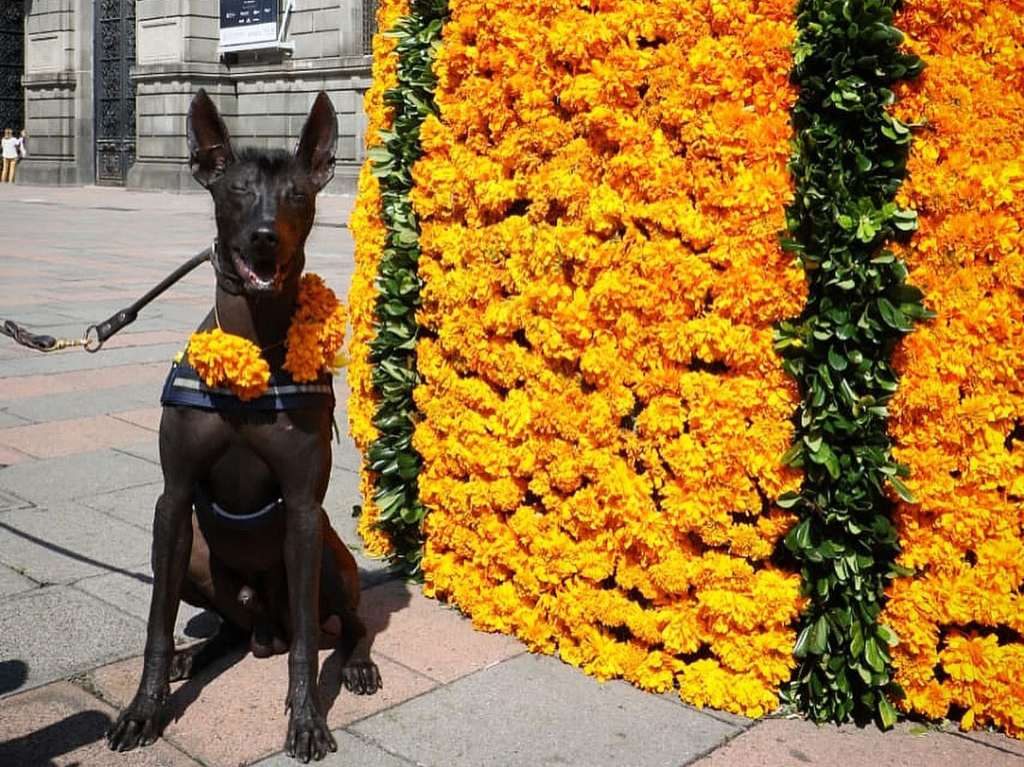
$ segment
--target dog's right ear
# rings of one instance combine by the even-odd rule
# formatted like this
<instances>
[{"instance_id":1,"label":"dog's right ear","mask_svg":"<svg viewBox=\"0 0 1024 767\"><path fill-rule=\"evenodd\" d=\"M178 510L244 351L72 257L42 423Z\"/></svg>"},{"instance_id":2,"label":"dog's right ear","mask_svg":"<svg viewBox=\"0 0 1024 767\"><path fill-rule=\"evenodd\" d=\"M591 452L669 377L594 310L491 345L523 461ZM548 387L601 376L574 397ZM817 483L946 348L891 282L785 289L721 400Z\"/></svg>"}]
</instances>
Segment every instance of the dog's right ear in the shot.
<instances>
[{"instance_id":1,"label":"dog's right ear","mask_svg":"<svg viewBox=\"0 0 1024 767\"><path fill-rule=\"evenodd\" d=\"M193 176L203 187L208 187L220 177L228 165L235 160L230 145L230 139L227 129L216 108L204 89L200 89L191 102L187 122L187 136L190 159L190 168Z\"/></svg>"}]
</instances>

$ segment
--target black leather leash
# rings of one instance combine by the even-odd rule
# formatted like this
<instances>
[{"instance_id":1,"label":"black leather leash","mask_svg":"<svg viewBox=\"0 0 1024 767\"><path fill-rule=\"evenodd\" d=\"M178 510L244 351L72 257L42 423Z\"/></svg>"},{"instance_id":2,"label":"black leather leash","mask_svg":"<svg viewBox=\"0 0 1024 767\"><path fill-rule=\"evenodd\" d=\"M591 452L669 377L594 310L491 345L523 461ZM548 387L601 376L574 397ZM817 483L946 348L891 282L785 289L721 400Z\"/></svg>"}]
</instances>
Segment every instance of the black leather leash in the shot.
<instances>
[{"instance_id":1,"label":"black leather leash","mask_svg":"<svg viewBox=\"0 0 1024 767\"><path fill-rule=\"evenodd\" d=\"M136 320L138 314L142 309L190 272L203 263L216 257L216 241L211 246L198 253L165 278L134 303L103 321L89 326L81 339L57 339L52 336L32 333L22 326L11 320L4 320L0 328L0 332L14 340L18 344L42 352L50 352L80 346L90 353L98 352L109 338Z\"/></svg>"}]
</instances>

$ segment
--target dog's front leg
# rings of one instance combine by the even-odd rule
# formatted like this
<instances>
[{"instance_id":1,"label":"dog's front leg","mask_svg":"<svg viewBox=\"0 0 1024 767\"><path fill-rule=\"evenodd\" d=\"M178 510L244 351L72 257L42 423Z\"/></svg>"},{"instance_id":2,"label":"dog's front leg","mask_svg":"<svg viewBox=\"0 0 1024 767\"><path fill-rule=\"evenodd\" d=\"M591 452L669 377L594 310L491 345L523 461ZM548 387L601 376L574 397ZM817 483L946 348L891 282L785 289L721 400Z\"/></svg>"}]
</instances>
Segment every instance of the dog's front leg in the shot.
<instances>
[{"instance_id":1,"label":"dog's front leg","mask_svg":"<svg viewBox=\"0 0 1024 767\"><path fill-rule=\"evenodd\" d=\"M337 750L336 742L330 732L318 701L317 678L320 629L319 616L319 585L323 542L322 511L319 502L311 496L308 485L294 495L284 495L287 514L284 550L291 628L291 644L289 654L289 687L286 705L290 712L285 752L303 762L322 759L328 752Z\"/></svg>"},{"instance_id":2,"label":"dog's front leg","mask_svg":"<svg viewBox=\"0 0 1024 767\"><path fill-rule=\"evenodd\" d=\"M169 668L174 655L173 632L183 581L187 570L192 542L192 495L190 485L188 489L167 487L157 502L154 521L152 559L154 581L148 623L142 677L136 695L107 733L108 746L113 750L126 751L153 743L160 735L165 704L169 693Z\"/></svg>"}]
</instances>

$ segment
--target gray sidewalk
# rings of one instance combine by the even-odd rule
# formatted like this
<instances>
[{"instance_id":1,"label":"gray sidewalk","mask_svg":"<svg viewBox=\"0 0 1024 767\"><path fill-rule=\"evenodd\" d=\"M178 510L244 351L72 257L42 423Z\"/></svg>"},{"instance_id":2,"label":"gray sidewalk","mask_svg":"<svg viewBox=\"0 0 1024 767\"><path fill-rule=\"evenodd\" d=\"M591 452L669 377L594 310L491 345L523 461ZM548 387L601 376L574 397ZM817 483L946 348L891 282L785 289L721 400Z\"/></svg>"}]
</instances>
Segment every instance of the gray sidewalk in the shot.
<instances>
[{"instance_id":1,"label":"gray sidewalk","mask_svg":"<svg viewBox=\"0 0 1024 767\"><path fill-rule=\"evenodd\" d=\"M106 751L101 734L137 683L150 588L149 553L152 508L161 485L156 445L159 390L171 359L211 304L212 274L202 267L150 308L99 355L72 350L46 356L17 348L0 336L0 765L283 765L285 659L227 658L217 669L173 688L174 718L156 746L121 756ZM360 699L339 688L336 657L324 652L321 691L340 750L324 764L359 767L423 765L461 767L755 765L1024 765L1024 743L998 735L958 733L948 728L902 724L893 732L816 726L782 716L757 722L683 705L675 695L648 695L620 682L600 684L555 659L530 655L515 639L476 632L460 614L420 595L418 588L388 578L380 563L359 556L364 582L363 606L386 687L376 696ZM51 189L4 185L0 187L0 315L55 335L73 335L131 302L178 264L208 244L215 231L207 195L177 196L106 189ZM343 295L353 270L351 238L345 226L351 199L323 198L306 263ZM358 455L345 435L337 446L327 510L345 541L359 554L351 510L358 499ZM207 635L215 624L207 614L183 606L176 630L182 640ZM344 433L347 389L341 377L337 417Z\"/></svg>"}]
</instances>

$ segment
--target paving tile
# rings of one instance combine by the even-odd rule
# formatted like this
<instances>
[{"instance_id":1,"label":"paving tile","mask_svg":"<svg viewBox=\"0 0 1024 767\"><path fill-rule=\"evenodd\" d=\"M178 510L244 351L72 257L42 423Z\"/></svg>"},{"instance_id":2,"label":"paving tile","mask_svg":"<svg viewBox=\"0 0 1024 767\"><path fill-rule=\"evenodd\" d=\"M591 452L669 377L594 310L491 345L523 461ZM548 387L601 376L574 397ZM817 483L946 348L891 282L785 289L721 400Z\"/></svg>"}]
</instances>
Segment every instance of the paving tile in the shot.
<instances>
[{"instance_id":1,"label":"paving tile","mask_svg":"<svg viewBox=\"0 0 1024 767\"><path fill-rule=\"evenodd\" d=\"M77 502L88 507L111 515L129 523L148 530L152 530L156 502L162 492L163 481L134 486L94 495L83 496L76 499Z\"/></svg>"},{"instance_id":2,"label":"paving tile","mask_svg":"<svg viewBox=\"0 0 1024 767\"><path fill-rule=\"evenodd\" d=\"M725 711L715 709L708 707L701 709L683 702L679 696L678 691L672 690L659 695L661 698L676 705L699 712L742 730L747 729L756 724L757 720Z\"/></svg>"},{"instance_id":3,"label":"paving tile","mask_svg":"<svg viewBox=\"0 0 1024 767\"><path fill-rule=\"evenodd\" d=\"M161 384L154 382L114 387L107 389L94 389L86 392L76 391L16 399L7 403L5 412L25 420L20 423L6 424L12 426L24 425L29 422L55 421L101 415L138 408L154 404L158 400Z\"/></svg>"},{"instance_id":4,"label":"paving tile","mask_svg":"<svg viewBox=\"0 0 1024 767\"><path fill-rule=\"evenodd\" d=\"M0 657L10 665L0 668L0 689L7 693L19 688L33 687L119 659L141 650L145 640L145 623L91 596L68 586L38 588L0 601ZM24 677L12 686L11 680ZM19 673L18 663L23 664Z\"/></svg>"},{"instance_id":5,"label":"paving tile","mask_svg":"<svg viewBox=\"0 0 1024 767\"><path fill-rule=\"evenodd\" d=\"M735 728L691 710L676 706L618 681L603 685L550 657L519 656L353 725L351 730L390 751L430 767L507 767L511 765L585 765L589 767L676 767L700 755L737 733Z\"/></svg>"},{"instance_id":6,"label":"paving tile","mask_svg":"<svg viewBox=\"0 0 1024 767\"><path fill-rule=\"evenodd\" d=\"M47 765L66 767L113 765L120 767L200 767L195 762L167 743L159 741L149 747L122 754L112 754L105 745L104 735L115 714L114 710L76 686L66 682L59 682L8 698L4 702L4 715L0 720L0 764L23 767L40 767Z\"/></svg>"},{"instance_id":7,"label":"paving tile","mask_svg":"<svg viewBox=\"0 0 1024 767\"><path fill-rule=\"evenodd\" d=\"M13 569L0 564L0 598L37 588L39 584Z\"/></svg>"},{"instance_id":8,"label":"paving tile","mask_svg":"<svg viewBox=\"0 0 1024 767\"><path fill-rule=\"evenodd\" d=\"M0 469L0 489L9 491L39 505L81 496L87 496L122 488L154 482L161 479L160 469L151 463L113 450L101 450L50 459L27 462Z\"/></svg>"},{"instance_id":9,"label":"paving tile","mask_svg":"<svg viewBox=\"0 0 1024 767\"><path fill-rule=\"evenodd\" d=\"M386 560L372 558L364 554L362 539L358 532L358 519L352 515L353 506L361 504L358 475L350 471L335 466L332 470L331 479L323 504L332 525L342 540L353 553L361 570L367 574L372 582L377 583L388 577L389 566ZM364 587L371 581L363 580Z\"/></svg>"},{"instance_id":10,"label":"paving tile","mask_svg":"<svg viewBox=\"0 0 1024 767\"><path fill-rule=\"evenodd\" d=\"M127 573L108 573L77 581L74 587L102 600L143 621L147 621L152 591L152 571L148 565L129 568ZM179 606L174 636L182 643L213 635L220 620L207 618L207 611L182 602Z\"/></svg>"},{"instance_id":11,"label":"paving tile","mask_svg":"<svg viewBox=\"0 0 1024 767\"><path fill-rule=\"evenodd\" d=\"M137 409L115 412L111 412L112 416L118 419L152 431L158 431L163 411L160 406L155 406Z\"/></svg>"},{"instance_id":12,"label":"paving tile","mask_svg":"<svg viewBox=\"0 0 1024 767\"><path fill-rule=\"evenodd\" d=\"M958 736L1013 754L1021 758L1021 764L1024 765L1024 739L1011 738L1001 733L976 730L962 733L954 723L947 723L946 730L954 733Z\"/></svg>"},{"instance_id":13,"label":"paving tile","mask_svg":"<svg viewBox=\"0 0 1024 767\"><path fill-rule=\"evenodd\" d=\"M0 489L0 512L16 509L31 508L34 504L12 493Z\"/></svg>"},{"instance_id":14,"label":"paving tile","mask_svg":"<svg viewBox=\"0 0 1024 767\"><path fill-rule=\"evenodd\" d=\"M335 466L357 473L361 462L361 456L349 432L349 423L347 407L351 394L346 377L346 369L342 369L341 373L335 380L336 403L334 416L340 432L340 438L332 444L333 452L333 462Z\"/></svg>"},{"instance_id":15,"label":"paving tile","mask_svg":"<svg viewBox=\"0 0 1024 767\"><path fill-rule=\"evenodd\" d=\"M224 669L234 658L229 658L196 679L173 685L171 701L175 717L164 732L166 738L205 763L215 765L248 763L282 750L288 724L283 704L287 689L287 658L283 655L261 660L248 656ZM329 707L328 724L334 730L430 690L435 685L431 680L382 658L378 660L385 687L374 696L356 696L338 688L336 658L326 651L321 653L321 698ZM141 657L92 671L87 680L104 699L123 706L135 692L141 670Z\"/></svg>"},{"instance_id":16,"label":"paving tile","mask_svg":"<svg viewBox=\"0 0 1024 767\"><path fill-rule=\"evenodd\" d=\"M901 723L886 734L871 726L861 729L851 725L838 727L833 725L821 726L799 719L770 719L762 722L705 758L695 763L695 767L792 767L802 765L840 765L848 767L964 767L971 765L990 767L1021 767L1021 756L951 734Z\"/></svg>"},{"instance_id":17,"label":"paving tile","mask_svg":"<svg viewBox=\"0 0 1024 767\"><path fill-rule=\"evenodd\" d=\"M446 683L525 652L524 645L506 635L484 633L473 629L471 622L454 609L423 596L419 587L399 581L392 581L363 592L360 611L374 637L373 650L440 682Z\"/></svg>"},{"instance_id":18,"label":"paving tile","mask_svg":"<svg viewBox=\"0 0 1024 767\"><path fill-rule=\"evenodd\" d=\"M156 466L160 465L158 434L149 431L149 440L131 445L117 448L118 452L146 461L151 464Z\"/></svg>"},{"instance_id":19,"label":"paving tile","mask_svg":"<svg viewBox=\"0 0 1024 767\"><path fill-rule=\"evenodd\" d=\"M163 344L177 344L184 346L187 341L187 334L173 330L151 330L140 332L123 332L116 335L105 344L104 349L110 349ZM140 286L138 296L149 289L150 285ZM133 290L131 295L136 294Z\"/></svg>"},{"instance_id":20,"label":"paving tile","mask_svg":"<svg viewBox=\"0 0 1024 767\"><path fill-rule=\"evenodd\" d=\"M337 752L330 754L324 759L316 764L320 767L414 767L415 763L392 755L381 749L343 730L333 732L338 748ZM257 763L254 767L295 767L296 761L281 753Z\"/></svg>"},{"instance_id":21,"label":"paving tile","mask_svg":"<svg viewBox=\"0 0 1024 767\"><path fill-rule=\"evenodd\" d=\"M92 451L104 448L125 447L155 440L155 435L148 430L106 415L64 420L0 429L0 444L38 458L50 458Z\"/></svg>"},{"instance_id":22,"label":"paving tile","mask_svg":"<svg viewBox=\"0 0 1024 767\"><path fill-rule=\"evenodd\" d=\"M94 369L73 369L69 371L33 375L14 373L10 366L5 365L4 373L9 377L0 378L0 402L71 392L95 391L101 389L122 387L127 381L135 385L149 383L158 386L166 376L170 365L160 362L116 366L112 364L105 366L99 365Z\"/></svg>"},{"instance_id":23,"label":"paving tile","mask_svg":"<svg viewBox=\"0 0 1024 767\"><path fill-rule=\"evenodd\" d=\"M6 406L2 409L0 409L0 429L32 423L31 421L13 413Z\"/></svg>"},{"instance_id":24,"label":"paving tile","mask_svg":"<svg viewBox=\"0 0 1024 767\"><path fill-rule=\"evenodd\" d=\"M180 351L180 344L162 344L158 345L120 348L91 355L80 350L44 355L38 355L4 362L4 375L18 377L33 376L92 370L99 370L112 385L119 385L125 380L137 380L116 377L123 372L116 369L151 364L155 367L163 364L165 375L175 354ZM101 307L88 314L92 322L119 309L112 304L107 312ZM35 396L39 391L30 390L25 396ZM0 392L0 399L7 399L6 395Z\"/></svg>"},{"instance_id":25,"label":"paving tile","mask_svg":"<svg viewBox=\"0 0 1024 767\"><path fill-rule=\"evenodd\" d=\"M32 456L10 447L0 444L0 468L34 460Z\"/></svg>"},{"instance_id":26,"label":"paving tile","mask_svg":"<svg viewBox=\"0 0 1024 767\"><path fill-rule=\"evenodd\" d=\"M40 583L69 583L82 578L110 572L127 571L148 561L150 557L151 537L147 532L99 512L71 502L66 502L49 508L36 508L10 511L0 515L0 562L21 572Z\"/></svg>"}]
</instances>

